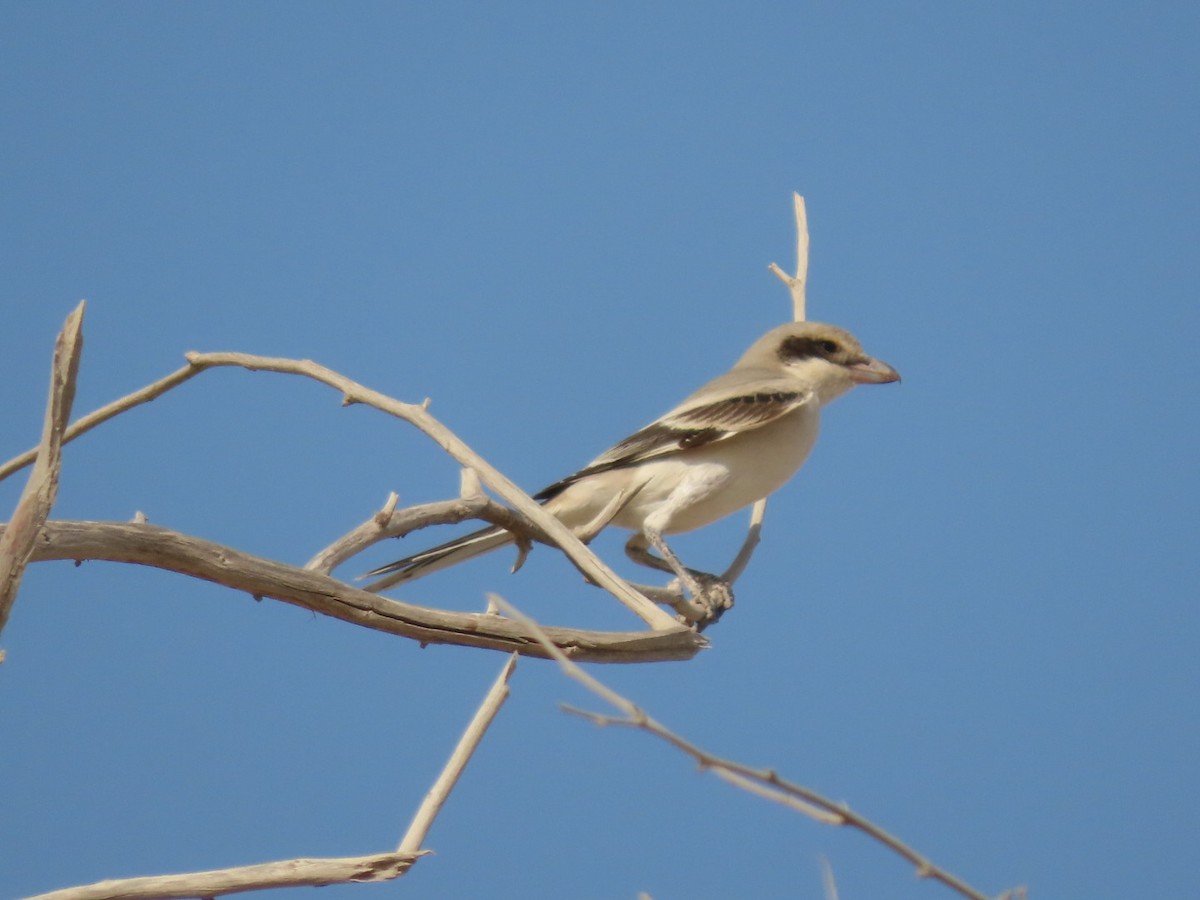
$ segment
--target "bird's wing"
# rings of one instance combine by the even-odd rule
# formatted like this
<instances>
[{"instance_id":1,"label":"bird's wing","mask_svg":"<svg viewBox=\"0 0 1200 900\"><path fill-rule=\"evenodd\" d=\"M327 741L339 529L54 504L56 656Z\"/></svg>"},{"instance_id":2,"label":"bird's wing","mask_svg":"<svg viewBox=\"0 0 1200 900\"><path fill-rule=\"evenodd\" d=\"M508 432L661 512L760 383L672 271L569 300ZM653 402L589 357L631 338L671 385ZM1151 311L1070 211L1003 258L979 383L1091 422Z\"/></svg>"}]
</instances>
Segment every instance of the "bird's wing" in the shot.
<instances>
[{"instance_id":1,"label":"bird's wing","mask_svg":"<svg viewBox=\"0 0 1200 900\"><path fill-rule=\"evenodd\" d=\"M701 389L677 407L614 446L576 473L549 486L533 496L540 501L551 499L572 483L590 475L632 465L681 451L705 446L774 422L813 399L813 391L794 382L775 378L748 380L743 384L720 385L721 379Z\"/></svg>"}]
</instances>

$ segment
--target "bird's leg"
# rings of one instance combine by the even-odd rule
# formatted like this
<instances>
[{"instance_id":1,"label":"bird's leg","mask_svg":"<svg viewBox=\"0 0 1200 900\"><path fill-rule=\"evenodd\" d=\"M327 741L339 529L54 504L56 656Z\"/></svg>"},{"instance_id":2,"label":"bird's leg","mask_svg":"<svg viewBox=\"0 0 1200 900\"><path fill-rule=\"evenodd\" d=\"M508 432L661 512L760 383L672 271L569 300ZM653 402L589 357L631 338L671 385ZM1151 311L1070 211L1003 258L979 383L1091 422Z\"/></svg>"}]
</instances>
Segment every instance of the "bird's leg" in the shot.
<instances>
[{"instance_id":1,"label":"bird's leg","mask_svg":"<svg viewBox=\"0 0 1200 900\"><path fill-rule=\"evenodd\" d=\"M679 576L679 569L673 567L664 557L668 555L679 565L677 558L667 550L663 557L655 556L649 549L649 540L643 533L637 532L632 535L625 545L625 552L628 558L640 565L659 571ZM681 567L691 576L702 574L694 570ZM666 546L664 541L661 546Z\"/></svg>"},{"instance_id":2,"label":"bird's leg","mask_svg":"<svg viewBox=\"0 0 1200 900\"><path fill-rule=\"evenodd\" d=\"M664 501L642 519L641 530L644 541L627 545L627 551L633 559L654 568L663 568L675 574L681 587L681 602L685 608L675 607L681 620L700 630L718 619L722 613L734 604L730 586L718 577L685 568L663 540L663 533L679 513L701 502L728 482L730 475L727 466L712 464L691 465ZM655 560L648 552L646 542L661 554L661 560ZM683 596L684 588L691 599Z\"/></svg>"},{"instance_id":3,"label":"bird's leg","mask_svg":"<svg viewBox=\"0 0 1200 900\"><path fill-rule=\"evenodd\" d=\"M626 555L634 562L655 570L674 574L683 588L690 594L690 598L681 594L678 600L670 604L679 615L681 621L694 625L698 631L718 620L725 610L733 606L733 597L729 585L716 576L683 566L657 529L645 528L642 533L635 533L625 545ZM650 552L648 545L652 545L661 555L661 559Z\"/></svg>"}]
</instances>

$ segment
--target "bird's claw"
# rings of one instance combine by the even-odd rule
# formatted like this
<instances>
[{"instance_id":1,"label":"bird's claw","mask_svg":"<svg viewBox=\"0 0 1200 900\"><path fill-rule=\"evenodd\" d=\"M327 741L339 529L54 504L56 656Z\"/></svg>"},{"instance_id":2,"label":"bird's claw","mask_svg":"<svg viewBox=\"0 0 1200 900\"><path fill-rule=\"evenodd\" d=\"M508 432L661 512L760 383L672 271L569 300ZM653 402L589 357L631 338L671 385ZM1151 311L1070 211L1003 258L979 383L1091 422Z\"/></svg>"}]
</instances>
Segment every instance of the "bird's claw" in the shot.
<instances>
[{"instance_id":1,"label":"bird's claw","mask_svg":"<svg viewBox=\"0 0 1200 900\"><path fill-rule=\"evenodd\" d=\"M686 596L678 578L669 587L680 591L681 599L674 605L677 615L677 621L694 628L698 633L718 621L725 612L734 606L734 596L730 584L716 576L705 573L691 571L686 586L690 598Z\"/></svg>"}]
</instances>

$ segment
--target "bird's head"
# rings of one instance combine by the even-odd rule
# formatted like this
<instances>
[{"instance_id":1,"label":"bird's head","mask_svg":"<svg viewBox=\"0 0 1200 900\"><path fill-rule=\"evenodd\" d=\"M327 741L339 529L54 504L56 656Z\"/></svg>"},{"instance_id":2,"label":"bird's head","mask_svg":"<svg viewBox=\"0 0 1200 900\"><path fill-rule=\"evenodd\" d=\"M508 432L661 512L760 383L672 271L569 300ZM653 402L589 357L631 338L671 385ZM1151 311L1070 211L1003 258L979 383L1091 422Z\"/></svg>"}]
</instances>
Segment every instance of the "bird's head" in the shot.
<instances>
[{"instance_id":1,"label":"bird's head","mask_svg":"<svg viewBox=\"0 0 1200 900\"><path fill-rule=\"evenodd\" d=\"M742 358L741 364L782 370L789 375L805 381L816 391L822 406L859 384L878 384L899 381L901 376L893 367L866 354L858 340L846 330L832 325L814 322L793 322L775 328L754 343Z\"/></svg>"}]
</instances>

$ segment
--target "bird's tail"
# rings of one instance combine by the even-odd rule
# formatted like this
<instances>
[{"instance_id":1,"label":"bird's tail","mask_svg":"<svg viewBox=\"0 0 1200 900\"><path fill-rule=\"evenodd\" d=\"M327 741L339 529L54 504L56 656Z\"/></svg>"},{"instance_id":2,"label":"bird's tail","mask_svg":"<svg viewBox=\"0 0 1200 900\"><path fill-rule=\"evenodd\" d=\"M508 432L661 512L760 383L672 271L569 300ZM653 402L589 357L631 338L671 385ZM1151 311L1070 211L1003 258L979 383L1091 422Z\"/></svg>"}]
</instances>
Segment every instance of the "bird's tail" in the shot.
<instances>
[{"instance_id":1,"label":"bird's tail","mask_svg":"<svg viewBox=\"0 0 1200 900\"><path fill-rule=\"evenodd\" d=\"M492 526L471 533L452 541L375 569L358 577L365 578L380 575L386 576L365 586L364 590L377 592L400 583L416 579L507 545L513 542L511 534L503 529Z\"/></svg>"}]
</instances>

